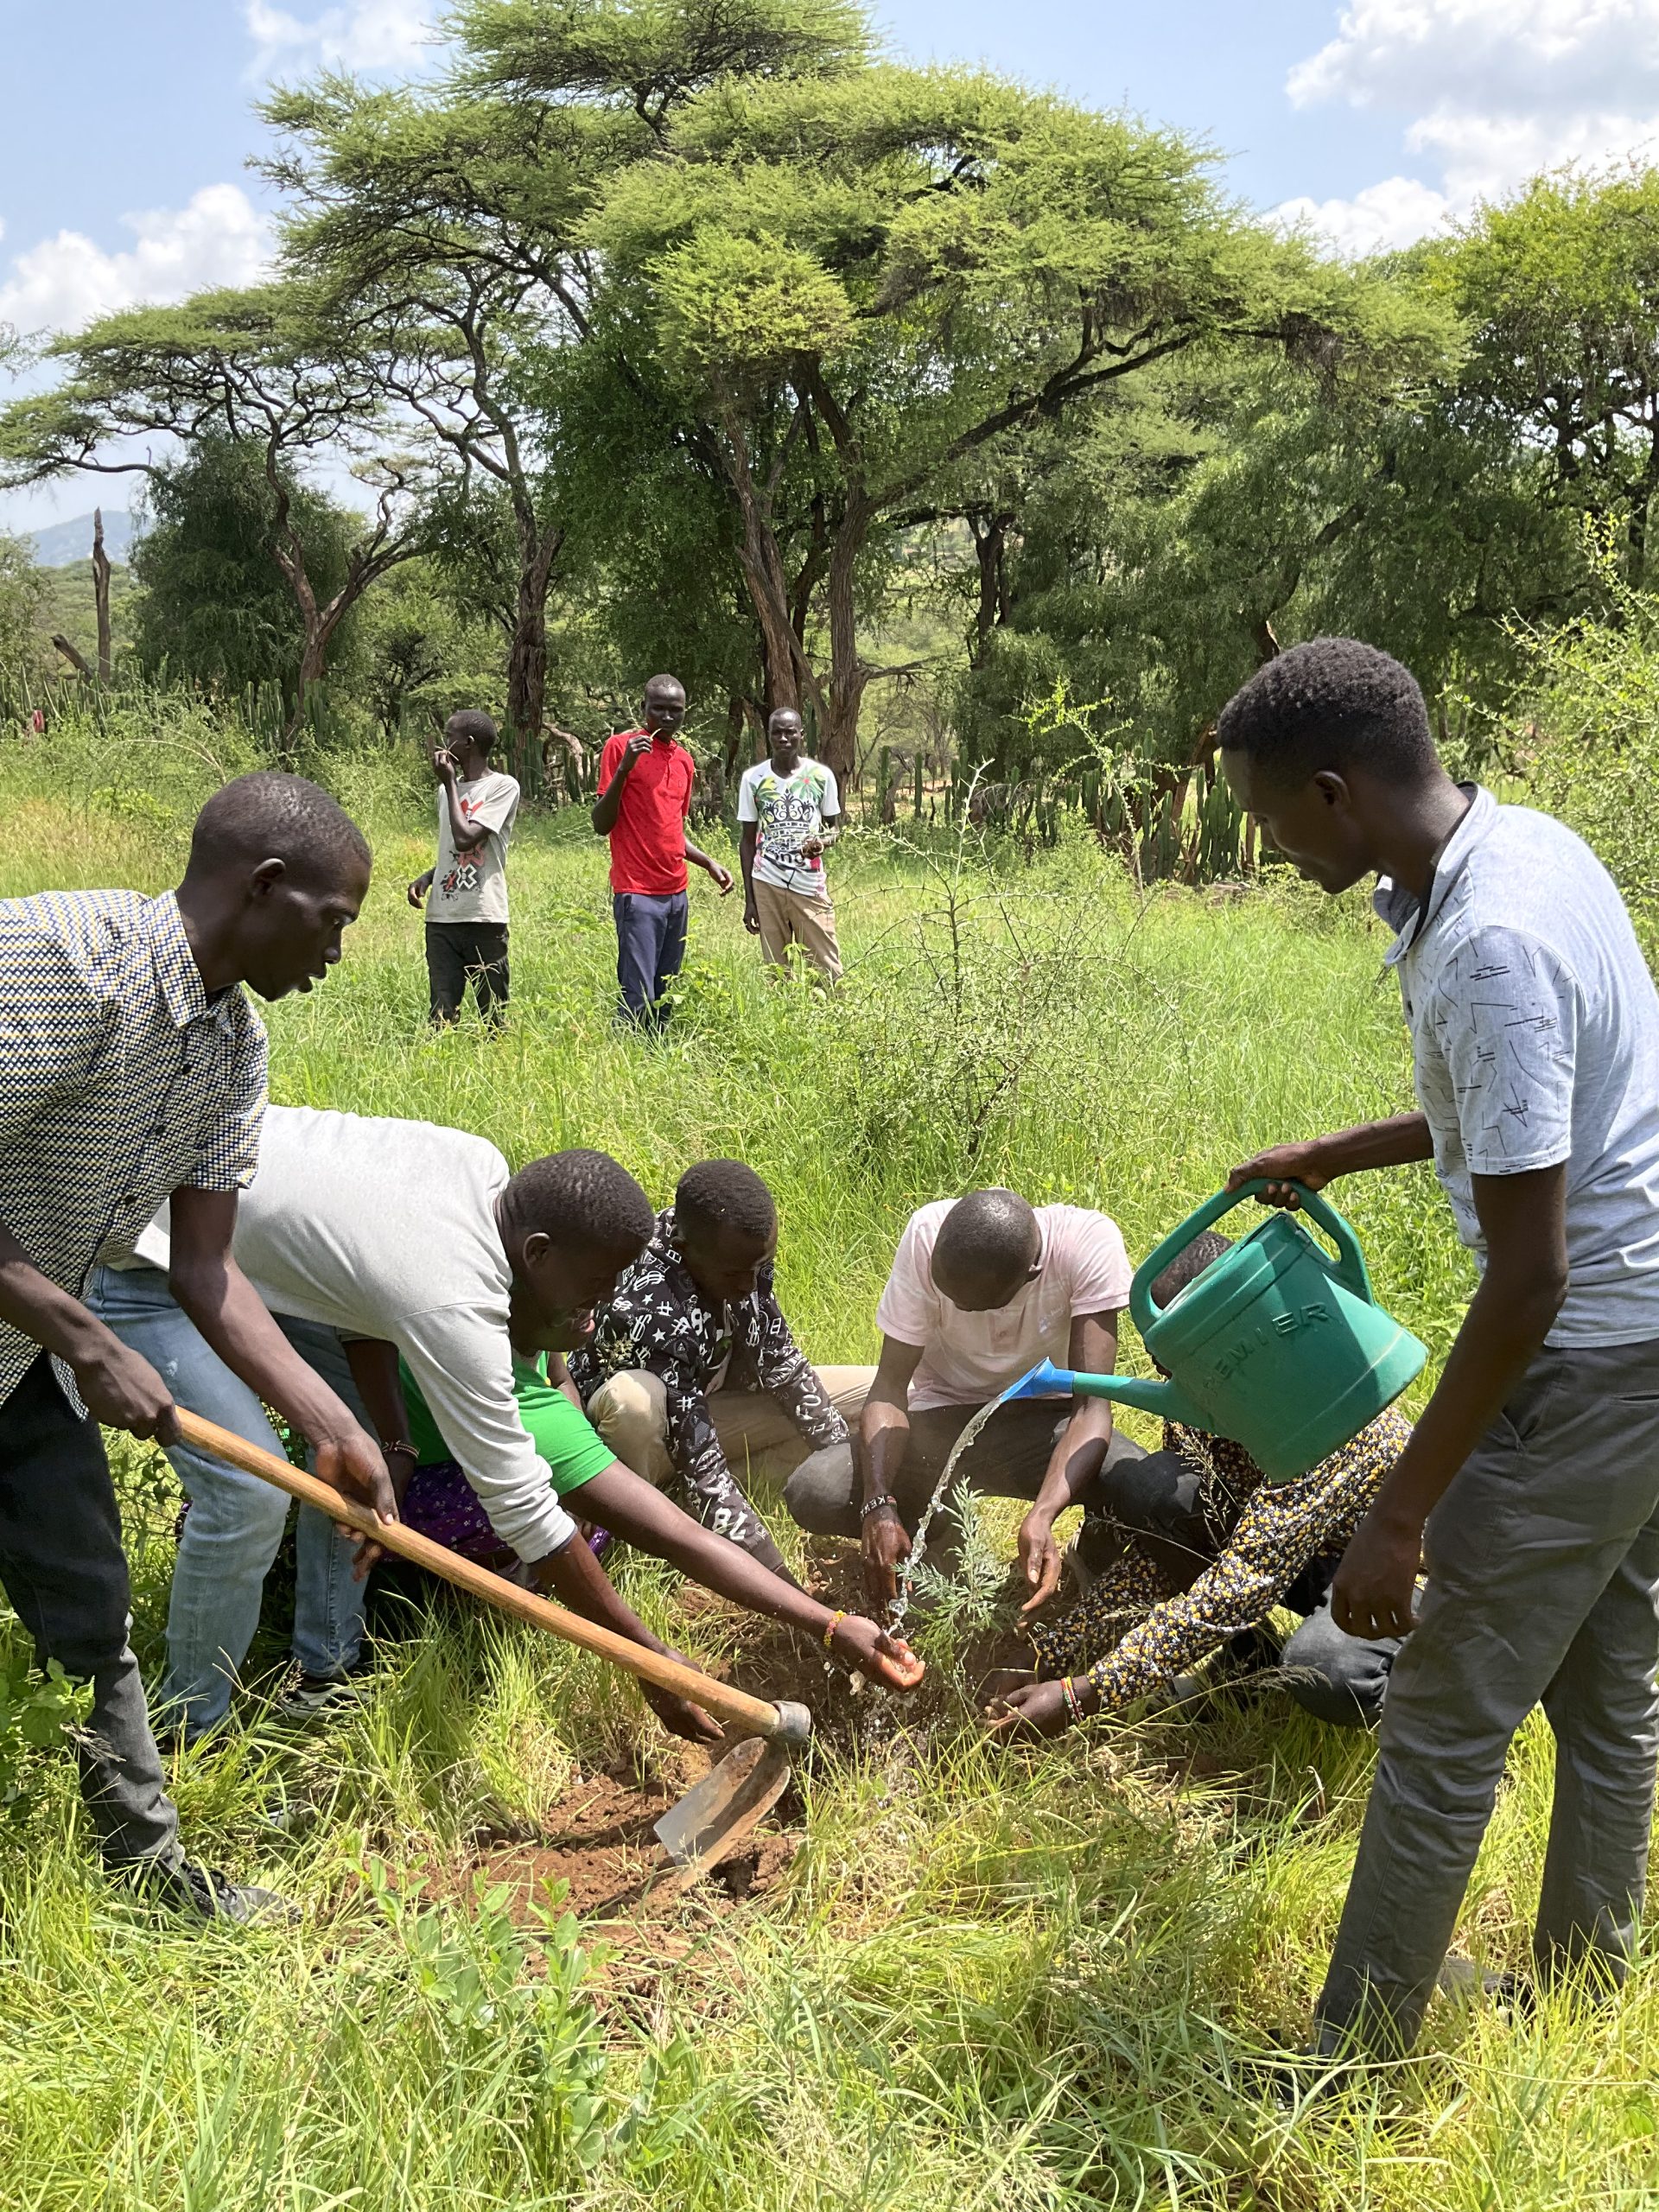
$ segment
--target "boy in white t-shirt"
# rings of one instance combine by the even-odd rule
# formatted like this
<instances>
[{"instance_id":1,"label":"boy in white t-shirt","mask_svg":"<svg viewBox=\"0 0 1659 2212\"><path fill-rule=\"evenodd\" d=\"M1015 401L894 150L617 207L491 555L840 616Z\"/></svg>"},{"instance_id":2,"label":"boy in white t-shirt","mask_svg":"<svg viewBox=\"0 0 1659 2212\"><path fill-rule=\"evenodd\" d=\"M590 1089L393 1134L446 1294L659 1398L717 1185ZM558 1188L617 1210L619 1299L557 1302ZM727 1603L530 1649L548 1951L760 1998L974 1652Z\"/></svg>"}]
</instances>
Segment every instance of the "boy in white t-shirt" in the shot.
<instances>
[{"instance_id":1,"label":"boy in white t-shirt","mask_svg":"<svg viewBox=\"0 0 1659 2212\"><path fill-rule=\"evenodd\" d=\"M760 938L765 959L774 968L786 969L791 945L798 945L816 971L833 986L842 975L834 913L823 868L823 853L835 841L840 813L836 779L825 765L802 756L803 720L794 709L778 709L768 720L769 758L747 770L741 779L737 812L745 894L745 928Z\"/></svg>"},{"instance_id":2,"label":"boy in white t-shirt","mask_svg":"<svg viewBox=\"0 0 1659 2212\"><path fill-rule=\"evenodd\" d=\"M882 1352L860 1421L859 1465L851 1480L816 1453L791 1476L785 1494L793 1517L812 1533L862 1536L867 1587L876 1599L893 1595L897 1567L909 1555L914 1527L969 1415L1045 1358L1083 1372L1115 1371L1119 1314L1128 1304L1131 1272L1121 1231L1103 1213L1059 1204L1036 1209L1010 1190L992 1189L922 1206L906 1224L877 1314ZM1033 1500L1020 1534L1020 1554L1033 1609L1058 1586L1061 1564L1052 1523L1071 1503L1105 1509L1098 1492L1103 1470L1141 1448L1115 1433L1109 1401L1055 1399L1015 1401L995 1413L963 1461L960 1479L974 1491ZM938 1560L941 1532L938 1523L928 1549Z\"/></svg>"},{"instance_id":3,"label":"boy in white t-shirt","mask_svg":"<svg viewBox=\"0 0 1659 2212\"><path fill-rule=\"evenodd\" d=\"M466 709L451 715L432 762L438 784L438 857L436 865L409 885L407 897L418 911L430 893L425 933L432 1023L441 1026L456 1021L470 980L480 1013L493 1025L499 1023L509 996L508 909L505 868L507 848L520 799L520 786L512 776L492 769L489 758L499 736L493 718L480 710Z\"/></svg>"}]
</instances>

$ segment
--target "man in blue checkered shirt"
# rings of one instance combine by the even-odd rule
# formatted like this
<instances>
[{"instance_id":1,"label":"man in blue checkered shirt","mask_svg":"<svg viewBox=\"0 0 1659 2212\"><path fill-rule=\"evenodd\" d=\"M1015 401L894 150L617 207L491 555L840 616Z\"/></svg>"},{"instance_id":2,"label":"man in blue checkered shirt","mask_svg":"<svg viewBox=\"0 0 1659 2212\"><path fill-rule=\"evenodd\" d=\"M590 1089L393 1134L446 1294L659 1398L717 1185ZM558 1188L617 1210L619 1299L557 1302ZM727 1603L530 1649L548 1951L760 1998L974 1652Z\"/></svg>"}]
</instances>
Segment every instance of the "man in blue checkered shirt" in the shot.
<instances>
[{"instance_id":1,"label":"man in blue checkered shirt","mask_svg":"<svg viewBox=\"0 0 1659 2212\"><path fill-rule=\"evenodd\" d=\"M180 888L152 899L125 891L51 893L0 903L0 1580L41 1658L92 1683L92 1711L78 1745L84 1795L107 1864L130 1868L168 1900L209 1916L251 1919L281 1903L194 1866L182 1854L129 1637L129 1588L118 1511L98 1424L168 1443L178 1434L168 1384L86 1309L80 1294L96 1263L125 1255L162 1201L172 1199L174 1295L224 1361L312 1442L321 1476L391 1517L396 1512L382 1455L352 1413L293 1351L231 1258L238 1191L253 1178L265 1094L266 1036L241 987L273 1000L326 976L366 893L372 863L363 836L327 794L299 777L262 772L227 784L200 813Z\"/></svg>"}]
</instances>

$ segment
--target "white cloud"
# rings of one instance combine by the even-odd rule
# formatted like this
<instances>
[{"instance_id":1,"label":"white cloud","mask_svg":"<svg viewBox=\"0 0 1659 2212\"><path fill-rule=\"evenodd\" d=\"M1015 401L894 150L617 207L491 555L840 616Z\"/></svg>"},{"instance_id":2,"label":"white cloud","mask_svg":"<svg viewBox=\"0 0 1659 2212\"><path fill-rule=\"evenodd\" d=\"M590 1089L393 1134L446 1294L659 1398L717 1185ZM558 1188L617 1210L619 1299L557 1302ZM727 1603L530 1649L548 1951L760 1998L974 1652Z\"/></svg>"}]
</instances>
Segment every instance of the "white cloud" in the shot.
<instances>
[{"instance_id":1,"label":"white cloud","mask_svg":"<svg viewBox=\"0 0 1659 2212\"><path fill-rule=\"evenodd\" d=\"M203 287L242 284L256 280L269 264L270 241L267 221L238 187L224 182L202 188L182 209L135 213L121 219L137 238L132 248L109 252L80 232L63 231L15 257L0 289L0 320L24 331L76 330L97 316L140 302L177 299Z\"/></svg>"},{"instance_id":2,"label":"white cloud","mask_svg":"<svg viewBox=\"0 0 1659 2212\"><path fill-rule=\"evenodd\" d=\"M1286 201L1274 213L1284 225L1309 227L1345 257L1358 257L1400 249L1446 226L1452 218L1452 206L1446 195L1417 180L1397 175L1365 188L1351 199L1332 199L1320 202L1306 196Z\"/></svg>"},{"instance_id":3,"label":"white cloud","mask_svg":"<svg viewBox=\"0 0 1659 2212\"><path fill-rule=\"evenodd\" d=\"M1571 164L1596 168L1659 151L1659 0L1351 0L1332 40L1289 73L1287 91L1299 106L1329 101L1402 114L1406 147L1438 168L1437 178L1395 175L1346 200L1291 201L1275 212L1283 220L1308 222L1344 252L1359 253L1402 245L1469 213L1478 200L1505 198L1538 172Z\"/></svg>"},{"instance_id":4,"label":"white cloud","mask_svg":"<svg viewBox=\"0 0 1659 2212\"><path fill-rule=\"evenodd\" d=\"M246 0L245 17L257 48L255 70L262 75L290 65L307 68L319 64L355 70L373 70L416 66L429 54L435 0L347 0L347 3L329 7L308 21L263 0Z\"/></svg>"}]
</instances>

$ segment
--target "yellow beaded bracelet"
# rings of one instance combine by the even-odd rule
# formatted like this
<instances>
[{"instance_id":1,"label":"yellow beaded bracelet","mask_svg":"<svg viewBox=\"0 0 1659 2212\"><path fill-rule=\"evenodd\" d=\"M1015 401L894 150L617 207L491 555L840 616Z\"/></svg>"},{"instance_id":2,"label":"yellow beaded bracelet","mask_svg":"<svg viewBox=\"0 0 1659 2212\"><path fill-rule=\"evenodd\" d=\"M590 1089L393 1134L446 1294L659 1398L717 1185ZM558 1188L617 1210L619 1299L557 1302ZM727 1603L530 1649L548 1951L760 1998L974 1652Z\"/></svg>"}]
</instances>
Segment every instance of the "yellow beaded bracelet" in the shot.
<instances>
[{"instance_id":1,"label":"yellow beaded bracelet","mask_svg":"<svg viewBox=\"0 0 1659 2212\"><path fill-rule=\"evenodd\" d=\"M824 1647L828 1649L832 1648L834 1636L839 1625L848 1617L845 1610L838 1610L832 1613L823 1638Z\"/></svg>"}]
</instances>

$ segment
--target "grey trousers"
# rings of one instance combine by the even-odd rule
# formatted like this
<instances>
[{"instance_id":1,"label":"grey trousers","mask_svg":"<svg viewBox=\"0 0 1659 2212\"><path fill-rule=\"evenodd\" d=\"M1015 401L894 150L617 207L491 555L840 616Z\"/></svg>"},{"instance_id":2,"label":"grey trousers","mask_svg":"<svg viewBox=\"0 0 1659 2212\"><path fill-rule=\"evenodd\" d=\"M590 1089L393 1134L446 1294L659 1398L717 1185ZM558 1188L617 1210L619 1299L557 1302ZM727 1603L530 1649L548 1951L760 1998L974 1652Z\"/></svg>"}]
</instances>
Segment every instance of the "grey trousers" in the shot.
<instances>
[{"instance_id":1,"label":"grey trousers","mask_svg":"<svg viewBox=\"0 0 1659 2212\"><path fill-rule=\"evenodd\" d=\"M1659 1741L1659 1340L1630 1346L1541 1352L1427 1522L1421 1620L1395 1659L1382 1717L1377 1766L1332 1961L1317 2011L1319 2048L1400 2052L1414 2040L1491 1812L1512 1733L1541 1699L1557 1743L1554 1804L1533 1948L1542 1976L1586 1959L1607 1986L1623 1980L1643 1895Z\"/></svg>"},{"instance_id":2,"label":"grey trousers","mask_svg":"<svg viewBox=\"0 0 1659 2212\"><path fill-rule=\"evenodd\" d=\"M118 1505L98 1426L72 1413L43 1352L0 1407L0 1581L35 1645L40 1665L55 1658L71 1677L92 1681L93 1706L77 1746L82 1793L105 1860L112 1866L153 1859L173 1866L181 1863L176 1812L167 1794L137 1662L130 1645L130 1588Z\"/></svg>"}]
</instances>

